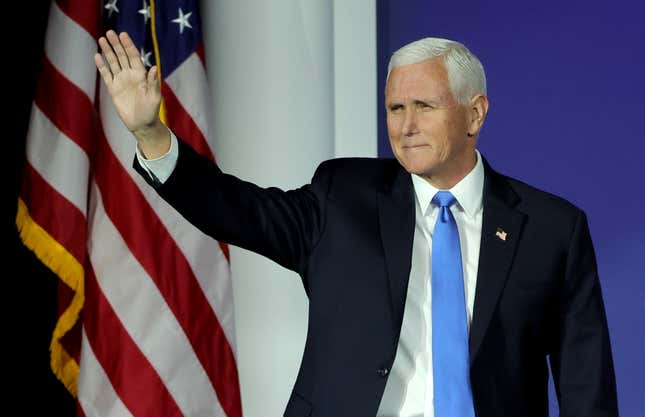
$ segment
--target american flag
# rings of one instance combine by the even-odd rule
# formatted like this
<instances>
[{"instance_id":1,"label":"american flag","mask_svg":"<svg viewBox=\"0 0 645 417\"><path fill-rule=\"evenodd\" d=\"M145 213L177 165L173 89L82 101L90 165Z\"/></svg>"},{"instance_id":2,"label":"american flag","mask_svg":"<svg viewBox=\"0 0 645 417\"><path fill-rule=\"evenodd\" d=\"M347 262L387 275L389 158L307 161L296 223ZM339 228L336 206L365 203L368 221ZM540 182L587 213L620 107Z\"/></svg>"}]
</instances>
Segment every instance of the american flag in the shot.
<instances>
[{"instance_id":1,"label":"american flag","mask_svg":"<svg viewBox=\"0 0 645 417\"><path fill-rule=\"evenodd\" d=\"M80 416L221 416L238 417L242 415L236 360L232 290L227 246L200 232L163 201L132 168L136 143L117 115L92 59L100 37L108 29L128 32L140 50L145 66L158 65L162 82L162 121L198 151L214 160L213 144L209 128L209 102L198 0L58 0L51 3L42 65L32 107L26 147L26 159L16 221L24 244L59 276L59 317L51 341L51 369L77 399Z\"/></svg>"}]
</instances>

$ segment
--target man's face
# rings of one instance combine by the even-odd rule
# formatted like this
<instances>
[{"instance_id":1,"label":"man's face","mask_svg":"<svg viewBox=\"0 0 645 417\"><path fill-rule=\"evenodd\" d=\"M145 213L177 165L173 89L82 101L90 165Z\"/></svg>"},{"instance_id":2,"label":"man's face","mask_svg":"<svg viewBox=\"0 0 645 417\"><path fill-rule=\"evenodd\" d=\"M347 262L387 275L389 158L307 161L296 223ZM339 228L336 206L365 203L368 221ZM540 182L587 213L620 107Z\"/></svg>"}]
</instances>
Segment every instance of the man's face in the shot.
<instances>
[{"instance_id":1,"label":"man's face","mask_svg":"<svg viewBox=\"0 0 645 417\"><path fill-rule=\"evenodd\" d=\"M468 137L469 115L467 106L460 105L451 93L446 69L442 59L437 58L395 68L391 72L387 83L385 98L388 132L393 153L402 166L409 172L423 176L436 186L459 181L474 165L475 137Z\"/></svg>"}]
</instances>

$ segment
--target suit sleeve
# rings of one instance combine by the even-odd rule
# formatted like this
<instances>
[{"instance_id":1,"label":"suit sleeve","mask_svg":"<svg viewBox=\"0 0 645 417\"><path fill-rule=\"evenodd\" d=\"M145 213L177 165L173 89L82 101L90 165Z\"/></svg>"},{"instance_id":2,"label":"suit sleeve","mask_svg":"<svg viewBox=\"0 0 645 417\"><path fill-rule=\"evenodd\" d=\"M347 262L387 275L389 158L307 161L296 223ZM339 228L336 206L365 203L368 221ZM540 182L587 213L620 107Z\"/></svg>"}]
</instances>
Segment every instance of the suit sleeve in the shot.
<instances>
[{"instance_id":1,"label":"suit sleeve","mask_svg":"<svg viewBox=\"0 0 645 417\"><path fill-rule=\"evenodd\" d=\"M560 317L557 342L550 356L551 365L555 387L559 403L561 417L618 417L616 385L608 328L594 251L585 214L579 212L570 243L566 266L566 273L560 300Z\"/></svg>"},{"instance_id":2,"label":"suit sleeve","mask_svg":"<svg viewBox=\"0 0 645 417\"><path fill-rule=\"evenodd\" d=\"M222 172L213 162L197 153L179 138L179 155L176 166L171 175L163 184L151 177L134 157L133 166L160 195L190 222L203 232L220 241L235 245L265 256L283 266L302 274L306 268L308 256L319 239L324 226L324 205L331 174L324 167L324 163L318 168L310 184L294 190L286 191L276 188L263 188Z\"/></svg>"}]
</instances>

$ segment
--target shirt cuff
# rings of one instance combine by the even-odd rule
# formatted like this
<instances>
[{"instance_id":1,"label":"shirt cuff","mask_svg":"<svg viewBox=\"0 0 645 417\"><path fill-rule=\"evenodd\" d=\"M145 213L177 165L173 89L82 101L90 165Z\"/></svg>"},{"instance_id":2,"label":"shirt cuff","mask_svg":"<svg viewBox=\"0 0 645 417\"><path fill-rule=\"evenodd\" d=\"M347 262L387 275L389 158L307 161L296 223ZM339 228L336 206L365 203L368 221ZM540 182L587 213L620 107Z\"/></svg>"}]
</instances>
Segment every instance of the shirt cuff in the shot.
<instances>
[{"instance_id":1,"label":"shirt cuff","mask_svg":"<svg viewBox=\"0 0 645 417\"><path fill-rule=\"evenodd\" d=\"M146 159L137 144L136 147L136 156L140 165L146 170L151 177L157 179L160 183L164 183L169 178L177 164L178 156L178 141L174 133L170 130L171 142L170 148L166 154L154 159Z\"/></svg>"}]
</instances>

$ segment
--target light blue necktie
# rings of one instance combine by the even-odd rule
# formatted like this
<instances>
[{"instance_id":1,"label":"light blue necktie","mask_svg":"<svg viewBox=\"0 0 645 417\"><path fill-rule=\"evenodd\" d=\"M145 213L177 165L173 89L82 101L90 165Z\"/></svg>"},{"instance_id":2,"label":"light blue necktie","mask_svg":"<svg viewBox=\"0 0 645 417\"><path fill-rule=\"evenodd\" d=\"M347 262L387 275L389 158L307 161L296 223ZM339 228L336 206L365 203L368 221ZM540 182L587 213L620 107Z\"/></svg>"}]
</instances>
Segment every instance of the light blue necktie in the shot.
<instances>
[{"instance_id":1,"label":"light blue necktie","mask_svg":"<svg viewBox=\"0 0 645 417\"><path fill-rule=\"evenodd\" d=\"M449 191L438 191L431 201L440 208L432 238L432 341L434 388L434 403L435 417L474 417L475 413L470 384L467 318L459 234L454 217L449 207L457 201Z\"/></svg>"}]
</instances>

